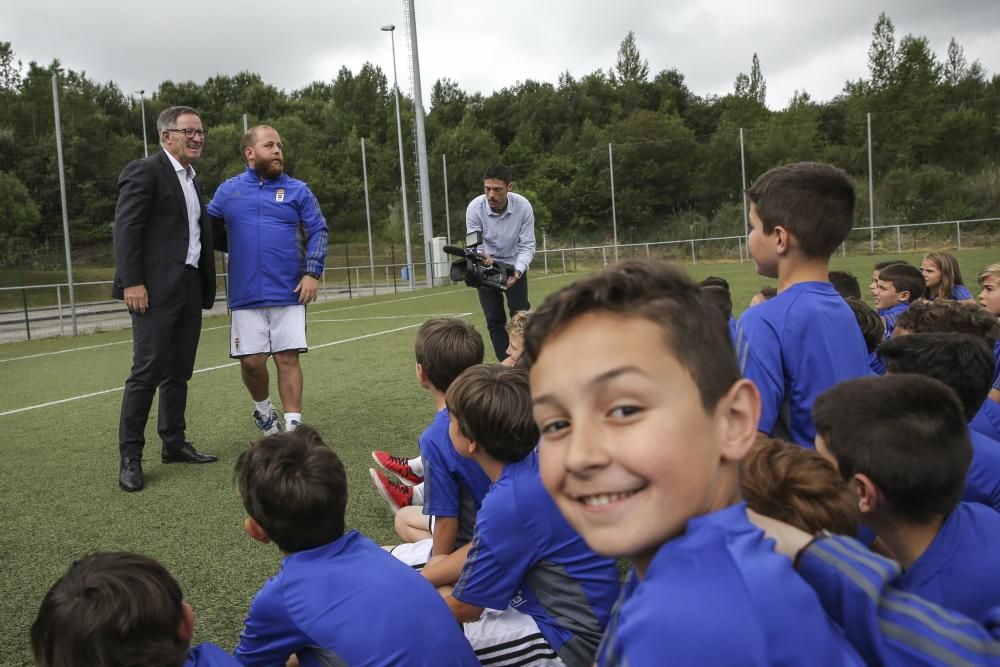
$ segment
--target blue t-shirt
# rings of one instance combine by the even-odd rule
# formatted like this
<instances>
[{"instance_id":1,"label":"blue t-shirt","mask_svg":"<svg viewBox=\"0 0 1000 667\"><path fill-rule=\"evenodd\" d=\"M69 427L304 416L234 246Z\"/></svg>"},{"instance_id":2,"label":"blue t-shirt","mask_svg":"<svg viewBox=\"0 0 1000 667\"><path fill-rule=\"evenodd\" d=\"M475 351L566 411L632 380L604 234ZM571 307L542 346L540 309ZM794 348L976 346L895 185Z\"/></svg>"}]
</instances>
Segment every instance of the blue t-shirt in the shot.
<instances>
[{"instance_id":1,"label":"blue t-shirt","mask_svg":"<svg viewBox=\"0 0 1000 667\"><path fill-rule=\"evenodd\" d=\"M252 602L234 655L244 665L271 665L283 667L288 657L295 652L302 667L319 667L333 664L381 666L388 665L479 665L474 652L440 594L425 578L359 533L352 531L330 544L285 556L280 571L266 582Z\"/></svg>"},{"instance_id":2,"label":"blue t-shirt","mask_svg":"<svg viewBox=\"0 0 1000 667\"><path fill-rule=\"evenodd\" d=\"M992 389L1000 390L1000 340L998 340L995 346L994 353L996 361L996 372L993 384Z\"/></svg>"},{"instance_id":3,"label":"blue t-shirt","mask_svg":"<svg viewBox=\"0 0 1000 667\"><path fill-rule=\"evenodd\" d=\"M869 353L869 367L872 372L872 374L881 376L886 374L887 369L884 361L878 353L877 349Z\"/></svg>"},{"instance_id":4,"label":"blue t-shirt","mask_svg":"<svg viewBox=\"0 0 1000 667\"><path fill-rule=\"evenodd\" d=\"M972 458L967 475L965 489L962 497L964 501L985 504L1000 513L1000 442L993 440L970 428L969 433L972 449Z\"/></svg>"},{"instance_id":5,"label":"blue t-shirt","mask_svg":"<svg viewBox=\"0 0 1000 667\"><path fill-rule=\"evenodd\" d=\"M884 339L890 339L899 315L906 311L909 307L909 303L900 303L890 308L884 309L878 309L877 313L883 320L885 327L885 332Z\"/></svg>"},{"instance_id":6,"label":"blue t-shirt","mask_svg":"<svg viewBox=\"0 0 1000 667\"><path fill-rule=\"evenodd\" d=\"M965 300L972 300L973 296L969 290L963 284L958 284L953 287L951 295L951 299L956 301Z\"/></svg>"},{"instance_id":7,"label":"blue t-shirt","mask_svg":"<svg viewBox=\"0 0 1000 667\"><path fill-rule=\"evenodd\" d=\"M728 323L729 327L730 337L734 347L734 349L737 344L738 338L738 327L736 318L730 315Z\"/></svg>"},{"instance_id":8,"label":"blue t-shirt","mask_svg":"<svg viewBox=\"0 0 1000 667\"><path fill-rule=\"evenodd\" d=\"M240 663L231 655L218 646L208 643L202 643L190 649L182 667L239 667Z\"/></svg>"},{"instance_id":9,"label":"blue t-shirt","mask_svg":"<svg viewBox=\"0 0 1000 667\"><path fill-rule=\"evenodd\" d=\"M539 477L537 451L533 451L520 462L507 464L482 503L472 547L454 590L454 597L468 604L500 610L510 607L533 617L546 641L568 666L590 666L619 590L619 581L615 560L595 554L561 515Z\"/></svg>"},{"instance_id":10,"label":"blue t-shirt","mask_svg":"<svg viewBox=\"0 0 1000 667\"><path fill-rule=\"evenodd\" d=\"M978 432L993 440L1000 442L1000 404L990 399L986 399L972 421L969 423L970 429Z\"/></svg>"},{"instance_id":11,"label":"blue t-shirt","mask_svg":"<svg viewBox=\"0 0 1000 667\"><path fill-rule=\"evenodd\" d=\"M963 614L980 623L985 622L991 609L1000 604L1000 514L976 503L961 502L950 514L937 535L925 551L903 574L895 583L899 588Z\"/></svg>"},{"instance_id":12,"label":"blue t-shirt","mask_svg":"<svg viewBox=\"0 0 1000 667\"><path fill-rule=\"evenodd\" d=\"M804 282L790 286L771 299L745 311L739 321L738 359L744 376L754 382L761 394L762 402L759 430L777 437L783 437L810 448L814 447L815 431L811 416L812 406L817 396L835 384L855 377L871 375L868 352L855 316L845 301L829 282Z\"/></svg>"},{"instance_id":13,"label":"blue t-shirt","mask_svg":"<svg viewBox=\"0 0 1000 667\"><path fill-rule=\"evenodd\" d=\"M598 665L783 665L838 666L863 664L827 616L814 592L796 575L790 560L773 552L773 542L747 520L745 503L690 519L684 534L663 544L653 558L642 581L633 570L616 606L598 654Z\"/></svg>"},{"instance_id":14,"label":"blue t-shirt","mask_svg":"<svg viewBox=\"0 0 1000 667\"><path fill-rule=\"evenodd\" d=\"M476 517L483 499L490 487L490 479L476 463L459 455L452 445L449 434L449 411L445 408L437 413L433 421L420 436L419 443L425 469L423 514L438 517L456 517L459 522L456 544L457 548L471 541L475 529Z\"/></svg>"}]
</instances>

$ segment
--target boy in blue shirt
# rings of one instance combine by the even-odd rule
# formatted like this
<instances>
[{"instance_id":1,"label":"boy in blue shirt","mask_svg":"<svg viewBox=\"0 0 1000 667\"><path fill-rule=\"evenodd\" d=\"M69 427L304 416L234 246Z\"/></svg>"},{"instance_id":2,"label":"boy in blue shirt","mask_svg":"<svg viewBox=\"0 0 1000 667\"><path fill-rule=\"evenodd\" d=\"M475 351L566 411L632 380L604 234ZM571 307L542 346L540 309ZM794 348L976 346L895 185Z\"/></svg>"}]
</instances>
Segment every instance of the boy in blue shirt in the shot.
<instances>
[{"instance_id":1,"label":"boy in blue shirt","mask_svg":"<svg viewBox=\"0 0 1000 667\"><path fill-rule=\"evenodd\" d=\"M972 457L966 478L962 500L984 504L1000 512L1000 443L972 428L972 421L987 399L992 373L992 355L984 342L973 335L955 333L917 333L895 338L882 344L879 352L886 361L890 373L914 373L934 378L949 387L960 399L966 419L970 421L969 436L972 447Z\"/></svg>"},{"instance_id":2,"label":"boy in blue shirt","mask_svg":"<svg viewBox=\"0 0 1000 667\"><path fill-rule=\"evenodd\" d=\"M438 593L415 572L356 531L344 532L344 513L347 500L346 471L337 456L313 429L303 426L297 430L264 437L241 454L236 464L236 478L248 517L243 521L246 532L257 541L276 544L285 555L279 572L265 583L251 604L235 655L241 664L283 666L293 653L303 667L326 665L478 665L478 661ZM398 608L420 611L399 614Z\"/></svg>"},{"instance_id":3,"label":"boy in blue shirt","mask_svg":"<svg viewBox=\"0 0 1000 667\"><path fill-rule=\"evenodd\" d=\"M539 464L542 480L564 517L599 555L629 558L634 568L614 610L598 654L597 664L759 665L778 664L840 665L861 664L810 590L748 520L739 492L739 461L755 442L760 404L756 387L740 376L722 312L702 299L698 286L679 270L661 263L628 261L579 281L551 295L529 321L524 354L530 367L534 418L540 429Z\"/></svg>"},{"instance_id":4,"label":"boy in blue shirt","mask_svg":"<svg viewBox=\"0 0 1000 667\"><path fill-rule=\"evenodd\" d=\"M473 535L476 514L491 482L479 467L459 456L452 446L448 433L449 418L444 394L454 379L466 369L483 361L484 345L481 335L469 324L457 318L438 318L426 321L418 331L415 343L417 381L432 395L436 412L434 419L419 439L424 474L422 507L405 502L396 513L396 533L407 542L390 549L394 556L411 566L422 567L433 556L446 555L469 542ZM393 497L413 492L414 488L388 479L381 471L369 470L377 489L395 508ZM394 502L404 503L401 498Z\"/></svg>"},{"instance_id":5,"label":"boy in blue shirt","mask_svg":"<svg viewBox=\"0 0 1000 667\"><path fill-rule=\"evenodd\" d=\"M75 562L46 594L31 630L31 641L35 664L41 667L65 667L71 665L89 665L103 667L130 667L134 665L154 665L166 667L236 667L240 664L221 648L207 643L189 647L194 628L194 615L191 606L182 600L182 592L178 583L160 563L142 555L120 552L93 553Z\"/></svg>"},{"instance_id":6,"label":"boy in blue shirt","mask_svg":"<svg viewBox=\"0 0 1000 667\"><path fill-rule=\"evenodd\" d=\"M774 168L760 177L746 193L751 202L748 247L759 274L778 279L778 296L744 312L740 320L737 353L741 371L760 391L762 407L759 427L762 432L812 448L815 432L809 415L814 399L825 389L843 380L870 374L868 354L852 313L828 280L830 256L848 236L853 224L855 197L853 181L841 170L825 164L801 163Z\"/></svg>"},{"instance_id":7,"label":"boy in blue shirt","mask_svg":"<svg viewBox=\"0 0 1000 667\"><path fill-rule=\"evenodd\" d=\"M881 270L876 284L874 301L879 315L883 320L885 327L885 339L891 338L896 321L900 314L906 311L913 301L920 298L925 288L923 276L919 269L908 264L897 263L888 266Z\"/></svg>"},{"instance_id":8,"label":"boy in blue shirt","mask_svg":"<svg viewBox=\"0 0 1000 667\"><path fill-rule=\"evenodd\" d=\"M832 460L855 493L862 522L874 529L905 571L895 583L900 589L959 612L981 623L1000 600L1000 513L978 503L960 502L972 451L961 403L951 389L933 378L909 374L892 374L878 378L860 378L842 383L817 398L813 413L817 429L817 450Z\"/></svg>"},{"instance_id":9,"label":"boy in blue shirt","mask_svg":"<svg viewBox=\"0 0 1000 667\"><path fill-rule=\"evenodd\" d=\"M464 623L465 633L484 665L517 657L521 664L561 664L571 667L590 667L619 589L618 573L614 560L596 555L559 513L539 478L537 452L538 431L531 414L531 398L526 371L481 364L465 371L450 387L447 395L452 443L458 453L480 466L493 483L478 512L475 537L468 547L424 568L424 575L432 578L434 569L458 566L461 573L452 591L441 589L456 619Z\"/></svg>"},{"instance_id":10,"label":"boy in blue shirt","mask_svg":"<svg viewBox=\"0 0 1000 667\"><path fill-rule=\"evenodd\" d=\"M817 593L830 616L844 628L846 636L868 664L889 667L938 667L944 665L995 667L1000 663L1000 604L993 610L985 623L978 623L967 617L899 589L897 583L901 571L898 563L879 556L852 538L824 533L816 535L773 518L751 513L751 520L775 540L776 551L792 559L799 574Z\"/></svg>"}]
</instances>

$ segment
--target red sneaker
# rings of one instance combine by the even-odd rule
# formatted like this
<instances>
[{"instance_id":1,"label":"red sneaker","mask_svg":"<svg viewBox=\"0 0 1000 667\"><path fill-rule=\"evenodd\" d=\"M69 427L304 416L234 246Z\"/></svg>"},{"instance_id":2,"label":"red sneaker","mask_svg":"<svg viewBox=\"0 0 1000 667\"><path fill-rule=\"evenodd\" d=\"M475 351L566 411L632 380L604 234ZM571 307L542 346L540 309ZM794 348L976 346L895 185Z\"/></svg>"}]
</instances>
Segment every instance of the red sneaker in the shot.
<instances>
[{"instance_id":1,"label":"red sneaker","mask_svg":"<svg viewBox=\"0 0 1000 667\"><path fill-rule=\"evenodd\" d=\"M411 468L407 458L392 455L384 451L373 451L372 456L375 462L384 470L395 475L405 485L412 486L420 483L424 481L424 477L416 474Z\"/></svg>"},{"instance_id":2,"label":"red sneaker","mask_svg":"<svg viewBox=\"0 0 1000 667\"><path fill-rule=\"evenodd\" d=\"M411 504L414 492L412 487L403 484L394 480L390 480L384 473L379 470L369 468L369 473L378 492L389 505L395 515L401 508Z\"/></svg>"}]
</instances>

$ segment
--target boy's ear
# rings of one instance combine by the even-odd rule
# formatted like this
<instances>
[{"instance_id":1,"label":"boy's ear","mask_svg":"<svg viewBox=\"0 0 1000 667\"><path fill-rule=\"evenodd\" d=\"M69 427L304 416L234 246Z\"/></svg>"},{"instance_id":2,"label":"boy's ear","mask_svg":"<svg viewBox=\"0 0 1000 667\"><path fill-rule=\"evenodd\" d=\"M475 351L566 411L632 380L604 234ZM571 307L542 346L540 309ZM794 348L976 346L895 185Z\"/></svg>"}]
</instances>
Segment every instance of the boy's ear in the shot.
<instances>
[{"instance_id":1,"label":"boy's ear","mask_svg":"<svg viewBox=\"0 0 1000 667\"><path fill-rule=\"evenodd\" d=\"M243 526L246 533L255 540L265 544L272 542L270 538L264 529L252 517L247 516L244 521Z\"/></svg>"},{"instance_id":2,"label":"boy's ear","mask_svg":"<svg viewBox=\"0 0 1000 667\"><path fill-rule=\"evenodd\" d=\"M722 458L726 460L737 461L743 458L756 441L761 402L759 393L754 383L741 378L719 401L715 410L716 421L719 431Z\"/></svg>"},{"instance_id":3,"label":"boy's ear","mask_svg":"<svg viewBox=\"0 0 1000 667\"><path fill-rule=\"evenodd\" d=\"M791 248L793 242L793 238L788 231L788 230L781 226L776 226L773 231L772 234L775 240L775 249L779 255L784 255L788 253Z\"/></svg>"},{"instance_id":4,"label":"boy's ear","mask_svg":"<svg viewBox=\"0 0 1000 667\"><path fill-rule=\"evenodd\" d=\"M195 620L192 607L187 602L182 602L182 615L181 622L178 628L177 634L179 639L185 643L189 643L193 637Z\"/></svg>"},{"instance_id":5,"label":"boy's ear","mask_svg":"<svg viewBox=\"0 0 1000 667\"><path fill-rule=\"evenodd\" d=\"M416 374L419 384L424 385L427 383L427 376L421 364L418 361L416 364Z\"/></svg>"},{"instance_id":6,"label":"boy's ear","mask_svg":"<svg viewBox=\"0 0 1000 667\"><path fill-rule=\"evenodd\" d=\"M881 499L880 491L873 481L868 476L861 473L856 473L852 478L850 483L856 495L858 509L863 515L867 514L871 514L877 510Z\"/></svg>"},{"instance_id":7,"label":"boy's ear","mask_svg":"<svg viewBox=\"0 0 1000 667\"><path fill-rule=\"evenodd\" d=\"M910 303L912 299L912 295L909 290L905 290L897 294L901 302L902 301L908 303ZM904 297L905 294L905 299Z\"/></svg>"}]
</instances>

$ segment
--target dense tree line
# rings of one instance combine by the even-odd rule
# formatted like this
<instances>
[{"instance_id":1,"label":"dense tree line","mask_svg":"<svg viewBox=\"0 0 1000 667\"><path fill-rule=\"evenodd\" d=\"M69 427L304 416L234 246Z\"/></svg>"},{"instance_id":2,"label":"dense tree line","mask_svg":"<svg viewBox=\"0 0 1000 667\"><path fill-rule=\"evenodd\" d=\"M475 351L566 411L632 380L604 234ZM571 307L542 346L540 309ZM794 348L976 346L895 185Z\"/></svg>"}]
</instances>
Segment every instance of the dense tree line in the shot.
<instances>
[{"instance_id":1,"label":"dense tree line","mask_svg":"<svg viewBox=\"0 0 1000 667\"><path fill-rule=\"evenodd\" d=\"M783 110L768 110L763 67L754 53L750 72L737 75L730 95L702 97L692 92L675 68L651 75L631 32L623 41L615 64L577 79L565 72L555 83L528 80L488 95L470 94L446 77L433 84L427 123L435 235L444 235L442 154L446 154L452 230L463 229L465 203L479 191L481 174L486 165L500 160L514 168L517 189L534 201L538 223L554 239L598 240L610 237L611 201L608 144L613 144L616 209L620 238L628 242L736 234L743 230L739 130L744 127L748 180L777 163L807 159L833 162L857 176L861 197L857 224L868 225L866 113L872 114L877 223L882 224L994 216L1000 211L1000 76L987 74L978 62L969 62L955 39L939 58L924 37L907 35L898 40L891 20L882 14L874 26L867 78L846 83L841 94L823 104L798 91ZM335 79L285 93L250 72L212 77L203 83L164 81L145 103L150 138L155 141L155 116L168 105L185 104L200 109L210 133L199 169L207 193L243 167L238 147L244 113L252 124L266 122L278 128L286 144L288 172L309 182L322 204L337 241L365 238L365 212L359 140L365 137L375 234L384 241L402 238L393 92L382 69L366 63L357 74L343 67ZM63 245L54 131L52 76L58 74L71 236L76 244L109 249L118 173L125 163L143 154L139 101L111 83L97 83L55 61L47 66L19 63L12 44L0 42L0 147L6 159L0 167L0 259ZM412 103L402 100L407 158L413 164ZM409 183L410 211L417 211L415 183ZM412 224L418 242L419 224L414 214Z\"/></svg>"}]
</instances>

